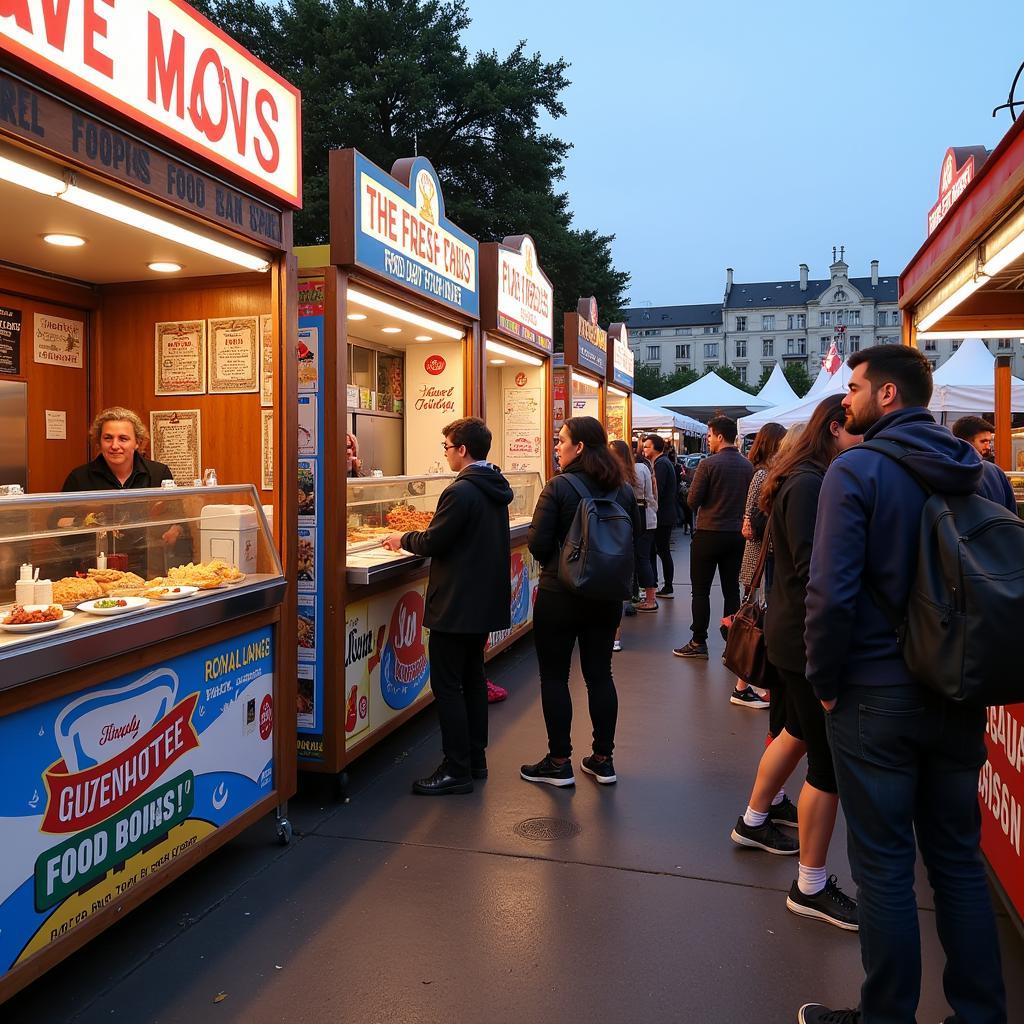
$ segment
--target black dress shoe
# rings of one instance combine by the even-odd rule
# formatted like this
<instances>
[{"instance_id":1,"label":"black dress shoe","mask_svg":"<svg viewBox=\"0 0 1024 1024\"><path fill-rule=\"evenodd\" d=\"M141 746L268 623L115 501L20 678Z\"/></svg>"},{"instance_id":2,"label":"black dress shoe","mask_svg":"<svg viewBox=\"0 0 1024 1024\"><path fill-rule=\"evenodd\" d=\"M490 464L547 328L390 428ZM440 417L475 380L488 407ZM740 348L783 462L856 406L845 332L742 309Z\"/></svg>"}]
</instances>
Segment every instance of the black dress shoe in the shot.
<instances>
[{"instance_id":1,"label":"black dress shoe","mask_svg":"<svg viewBox=\"0 0 1024 1024\"><path fill-rule=\"evenodd\" d=\"M451 774L447 763L442 763L432 775L412 782L412 790L413 794L431 796L435 795L466 794L473 792L473 784L472 777L455 776Z\"/></svg>"}]
</instances>

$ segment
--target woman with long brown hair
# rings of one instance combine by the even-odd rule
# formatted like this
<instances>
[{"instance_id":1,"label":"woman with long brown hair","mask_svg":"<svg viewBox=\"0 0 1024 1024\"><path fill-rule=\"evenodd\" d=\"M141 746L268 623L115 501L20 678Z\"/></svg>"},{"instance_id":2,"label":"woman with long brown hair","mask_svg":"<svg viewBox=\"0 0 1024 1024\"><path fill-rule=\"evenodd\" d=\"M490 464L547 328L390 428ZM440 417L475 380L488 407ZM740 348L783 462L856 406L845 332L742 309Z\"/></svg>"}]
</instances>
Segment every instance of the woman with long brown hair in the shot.
<instances>
[{"instance_id":1,"label":"woman with long brown hair","mask_svg":"<svg viewBox=\"0 0 1024 1024\"><path fill-rule=\"evenodd\" d=\"M657 520L658 503L653 488L653 476L646 460L636 462L628 445L623 440L612 440L609 446L622 465L626 481L633 489L640 512L641 528L636 537L636 570L638 585L644 590L644 599L636 605L638 611L652 612L658 609L654 594L656 581L650 558Z\"/></svg>"},{"instance_id":2,"label":"woman with long brown hair","mask_svg":"<svg viewBox=\"0 0 1024 1024\"><path fill-rule=\"evenodd\" d=\"M786 434L786 428L779 423L769 422L759 429L747 456L755 471L748 489L742 528L745 544L740 573L740 582L746 594L750 589L754 571L760 557L765 519L758 506L760 492L770 467ZM729 702L737 705L754 708L768 708L769 702L743 679L738 677Z\"/></svg>"},{"instance_id":3,"label":"woman with long brown hair","mask_svg":"<svg viewBox=\"0 0 1024 1024\"><path fill-rule=\"evenodd\" d=\"M521 766L522 779L561 787L574 785L571 736L572 706L569 683L572 653L577 642L593 728L593 754L582 759L581 768L605 785L617 781L612 759L618 703L611 668L613 643L622 612L622 601L587 598L568 591L558 579L559 553L582 499L569 475L594 497L612 496L632 519L634 538L642 525L632 487L626 483L623 464L610 452L604 427L594 417L572 417L560 428L557 452L562 473L549 481L539 497L528 535L528 549L542 567L534 613L533 633L539 668L542 704L548 739L548 754L536 763Z\"/></svg>"},{"instance_id":4,"label":"woman with long brown hair","mask_svg":"<svg viewBox=\"0 0 1024 1024\"><path fill-rule=\"evenodd\" d=\"M785 701L785 726L763 753L747 810L738 820L731 836L735 843L777 854L800 854L798 875L787 897L787 908L799 915L821 920L846 930L858 930L857 905L827 874L825 862L838 808L835 774L826 732L824 711L807 681L804 642L805 601L819 494L825 472L838 453L860 441L859 436L847 434L841 393L827 397L818 404L800 440L776 459L761 489L760 508L769 518L769 534L774 556L774 570L767 603L765 639L767 657L773 671L772 699ZM802 757L807 756L807 776L798 801L798 842L781 832L775 825L793 823L784 819L772 820L772 799Z\"/></svg>"}]
</instances>

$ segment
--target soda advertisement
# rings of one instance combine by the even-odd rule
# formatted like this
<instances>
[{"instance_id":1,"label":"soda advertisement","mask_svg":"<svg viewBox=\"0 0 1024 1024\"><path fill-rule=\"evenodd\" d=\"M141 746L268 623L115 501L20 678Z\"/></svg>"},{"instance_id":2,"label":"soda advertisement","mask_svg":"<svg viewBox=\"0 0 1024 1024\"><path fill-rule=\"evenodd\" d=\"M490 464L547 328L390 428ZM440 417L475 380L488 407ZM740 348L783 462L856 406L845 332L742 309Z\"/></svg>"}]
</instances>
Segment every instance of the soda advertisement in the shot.
<instances>
[{"instance_id":1,"label":"soda advertisement","mask_svg":"<svg viewBox=\"0 0 1024 1024\"><path fill-rule=\"evenodd\" d=\"M5 846L0 863L0 971L6 971L63 936L161 870L273 791L273 641L271 627L265 627L0 719L0 814L5 820Z\"/></svg>"},{"instance_id":2,"label":"soda advertisement","mask_svg":"<svg viewBox=\"0 0 1024 1024\"><path fill-rule=\"evenodd\" d=\"M427 653L428 630L423 627L426 580L419 580L368 600L348 605L346 609L345 636L345 671L346 745L366 732L375 731L429 692L429 665Z\"/></svg>"},{"instance_id":3,"label":"soda advertisement","mask_svg":"<svg viewBox=\"0 0 1024 1024\"><path fill-rule=\"evenodd\" d=\"M1022 853L1022 809L1024 805L1024 705L988 707L986 739L988 759L981 771L979 781L979 798L982 809L982 849L1018 914L1024 918L1024 857Z\"/></svg>"},{"instance_id":4,"label":"soda advertisement","mask_svg":"<svg viewBox=\"0 0 1024 1024\"><path fill-rule=\"evenodd\" d=\"M512 550L510 560L511 592L511 624L509 628L491 633L488 638L487 650L494 648L525 631L532 624L533 612L539 583L540 567L525 545Z\"/></svg>"}]
</instances>

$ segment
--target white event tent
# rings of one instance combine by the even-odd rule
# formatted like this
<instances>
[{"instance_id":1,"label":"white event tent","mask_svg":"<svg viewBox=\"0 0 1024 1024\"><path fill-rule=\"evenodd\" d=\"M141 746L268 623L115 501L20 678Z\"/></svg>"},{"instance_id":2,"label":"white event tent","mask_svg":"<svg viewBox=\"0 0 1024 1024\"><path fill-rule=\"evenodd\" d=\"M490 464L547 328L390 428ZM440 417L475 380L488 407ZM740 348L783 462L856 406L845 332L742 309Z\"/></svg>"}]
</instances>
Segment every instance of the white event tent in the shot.
<instances>
[{"instance_id":1,"label":"white event tent","mask_svg":"<svg viewBox=\"0 0 1024 1024\"><path fill-rule=\"evenodd\" d=\"M634 393L632 397L632 424L635 429L650 430L654 431L666 428L679 430L685 434L704 436L707 432L706 425L695 419L660 407L648 400Z\"/></svg>"},{"instance_id":2,"label":"white event tent","mask_svg":"<svg viewBox=\"0 0 1024 1024\"><path fill-rule=\"evenodd\" d=\"M769 403L734 386L714 372L709 372L695 382L667 395L654 400L654 404L662 408L684 413L698 418L707 419L719 414L736 416L751 411L767 408Z\"/></svg>"},{"instance_id":3,"label":"white event tent","mask_svg":"<svg viewBox=\"0 0 1024 1024\"><path fill-rule=\"evenodd\" d=\"M789 405L797 401L798 397L785 376L780 365L777 361L771 373L765 384L758 393L757 398L769 403L772 407Z\"/></svg>"},{"instance_id":4,"label":"white event tent","mask_svg":"<svg viewBox=\"0 0 1024 1024\"><path fill-rule=\"evenodd\" d=\"M817 376L808 392L804 397L808 397L823 393L833 375L822 365Z\"/></svg>"},{"instance_id":5,"label":"white event tent","mask_svg":"<svg viewBox=\"0 0 1024 1024\"><path fill-rule=\"evenodd\" d=\"M995 408L994 389L995 357L980 338L965 338L958 349L933 375L933 396L928 408L943 422L951 422L960 416L992 414ZM1011 407L1013 412L1024 412L1024 381L1014 376L1011 380Z\"/></svg>"},{"instance_id":6,"label":"white event tent","mask_svg":"<svg viewBox=\"0 0 1024 1024\"><path fill-rule=\"evenodd\" d=\"M738 422L739 433L744 436L756 433L765 423L776 422L787 428L798 423L806 423L821 400L833 394L844 394L847 390L851 371L844 362L837 371L828 378L826 383L816 395L812 388L807 395L788 406L767 409L742 418Z\"/></svg>"}]
</instances>

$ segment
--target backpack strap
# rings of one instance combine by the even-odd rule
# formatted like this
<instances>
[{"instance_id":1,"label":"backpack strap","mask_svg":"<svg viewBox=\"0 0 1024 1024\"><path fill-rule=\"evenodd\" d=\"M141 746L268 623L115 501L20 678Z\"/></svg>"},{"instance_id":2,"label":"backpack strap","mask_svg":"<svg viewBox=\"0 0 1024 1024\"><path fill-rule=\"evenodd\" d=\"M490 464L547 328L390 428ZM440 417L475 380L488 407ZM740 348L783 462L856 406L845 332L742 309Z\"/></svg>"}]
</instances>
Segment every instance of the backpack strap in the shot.
<instances>
[{"instance_id":1,"label":"backpack strap","mask_svg":"<svg viewBox=\"0 0 1024 1024\"><path fill-rule=\"evenodd\" d=\"M566 472L561 474L562 478L567 479L579 496L581 500L592 499L595 497L585 486L582 482L576 478L576 474ZM614 500L617 492L613 491L603 496L605 499Z\"/></svg>"}]
</instances>

